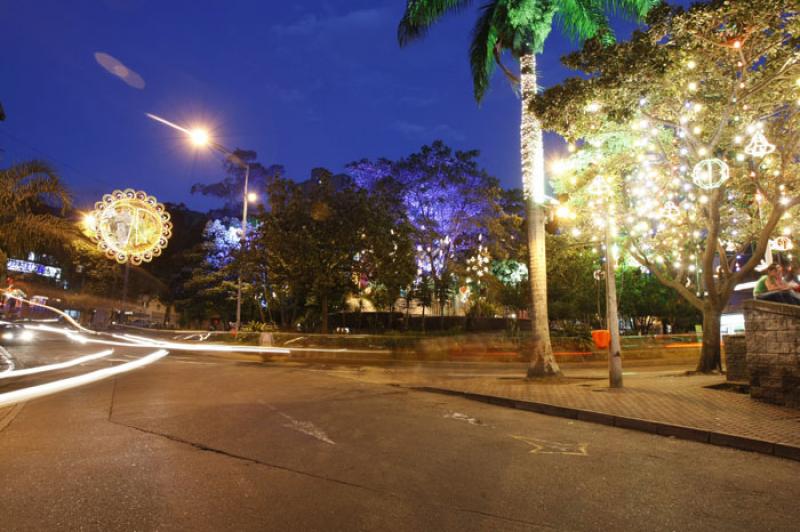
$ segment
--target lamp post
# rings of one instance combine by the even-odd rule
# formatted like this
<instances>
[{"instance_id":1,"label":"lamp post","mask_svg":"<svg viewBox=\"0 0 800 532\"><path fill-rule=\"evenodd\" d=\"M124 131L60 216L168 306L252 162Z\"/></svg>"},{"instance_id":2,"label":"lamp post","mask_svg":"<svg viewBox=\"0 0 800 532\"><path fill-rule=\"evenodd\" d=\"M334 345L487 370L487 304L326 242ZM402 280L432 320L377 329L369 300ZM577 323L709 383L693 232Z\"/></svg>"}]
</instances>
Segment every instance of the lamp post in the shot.
<instances>
[{"instance_id":1,"label":"lamp post","mask_svg":"<svg viewBox=\"0 0 800 532\"><path fill-rule=\"evenodd\" d=\"M146 114L149 118L184 133L196 147L207 147L216 151L241 168L245 170L243 193L243 207L241 227L240 250L243 250L246 243L248 201L255 201L255 195L248 191L250 166L229 149L211 139L207 131L201 128L189 129L147 112ZM236 332L240 331L241 321L242 272L240 267L238 272L237 287L236 320Z\"/></svg>"}]
</instances>

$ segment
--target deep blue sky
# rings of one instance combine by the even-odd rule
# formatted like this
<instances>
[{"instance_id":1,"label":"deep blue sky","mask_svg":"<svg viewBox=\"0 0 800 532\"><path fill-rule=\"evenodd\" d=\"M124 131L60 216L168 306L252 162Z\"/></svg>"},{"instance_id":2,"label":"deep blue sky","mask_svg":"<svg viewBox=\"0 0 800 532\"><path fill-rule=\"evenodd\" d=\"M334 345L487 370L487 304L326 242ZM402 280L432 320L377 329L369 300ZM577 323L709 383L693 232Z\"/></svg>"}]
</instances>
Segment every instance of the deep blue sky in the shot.
<instances>
[{"instance_id":1,"label":"deep blue sky","mask_svg":"<svg viewBox=\"0 0 800 532\"><path fill-rule=\"evenodd\" d=\"M186 124L205 124L214 130L217 140L228 146L255 149L264 164L284 163L291 178L304 180L312 167L323 166L339 172L347 162L365 157L402 157L439 137L455 148L481 150L481 164L507 187L520 185L519 140L519 102L499 73L481 108L473 101L467 56L468 36L475 14L472 10L445 19L426 39L402 50L397 46L395 28L406 3L402 0L296 0L291 2L195 0L0 0L2 67L0 71L0 99L9 117L0 126L0 166L34 157L51 160L74 191L79 205L85 207L114 188L142 188L166 201L181 201L204 210L215 203L189 193L192 183L217 181L221 176L219 159L208 153L196 153L173 132L145 118L146 111ZM542 85L556 84L569 73L559 65L559 57L575 46L556 32L551 36L539 64ZM94 59L95 51L110 54L141 75L147 85L139 91L104 70ZM551 153L560 148L560 142L550 137L546 146ZM621 37L628 34L632 25L616 22Z\"/></svg>"}]
</instances>

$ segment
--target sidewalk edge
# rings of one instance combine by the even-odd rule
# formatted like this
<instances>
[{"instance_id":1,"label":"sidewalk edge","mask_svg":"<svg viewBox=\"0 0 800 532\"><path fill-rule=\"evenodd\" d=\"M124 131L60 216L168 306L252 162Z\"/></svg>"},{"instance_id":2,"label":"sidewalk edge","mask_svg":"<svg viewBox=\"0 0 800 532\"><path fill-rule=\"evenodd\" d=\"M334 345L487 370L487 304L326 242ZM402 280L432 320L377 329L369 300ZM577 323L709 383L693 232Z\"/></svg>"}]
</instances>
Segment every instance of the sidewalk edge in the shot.
<instances>
[{"instance_id":1,"label":"sidewalk edge","mask_svg":"<svg viewBox=\"0 0 800 532\"><path fill-rule=\"evenodd\" d=\"M429 386L410 386L409 389L417 391L462 397L499 406L554 416L617 427L686 440L760 453L793 460L800 461L800 447L784 443L768 441L704 429L611 414L539 402L521 400Z\"/></svg>"}]
</instances>

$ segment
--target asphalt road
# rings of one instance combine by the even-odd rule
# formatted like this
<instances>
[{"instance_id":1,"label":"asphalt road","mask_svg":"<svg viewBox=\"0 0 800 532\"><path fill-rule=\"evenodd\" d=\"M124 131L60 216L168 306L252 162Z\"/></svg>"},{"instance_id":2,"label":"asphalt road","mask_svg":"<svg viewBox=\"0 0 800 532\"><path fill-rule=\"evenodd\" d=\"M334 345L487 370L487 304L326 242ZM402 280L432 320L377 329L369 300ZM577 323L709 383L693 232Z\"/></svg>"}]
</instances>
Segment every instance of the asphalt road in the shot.
<instances>
[{"instance_id":1,"label":"asphalt road","mask_svg":"<svg viewBox=\"0 0 800 532\"><path fill-rule=\"evenodd\" d=\"M0 522L3 530L485 530L796 530L800 514L800 462L502 408L475 402L337 377L337 373L297 366L235 362L194 355L172 354L158 363L125 375L26 403L24 407L0 412L7 421L0 433ZM75 345L56 340L40 343L48 349L10 350L26 366L50 362ZM126 349L111 360L96 361L68 372L88 371L136 357L142 350ZM57 379L60 373L36 379Z\"/></svg>"}]
</instances>

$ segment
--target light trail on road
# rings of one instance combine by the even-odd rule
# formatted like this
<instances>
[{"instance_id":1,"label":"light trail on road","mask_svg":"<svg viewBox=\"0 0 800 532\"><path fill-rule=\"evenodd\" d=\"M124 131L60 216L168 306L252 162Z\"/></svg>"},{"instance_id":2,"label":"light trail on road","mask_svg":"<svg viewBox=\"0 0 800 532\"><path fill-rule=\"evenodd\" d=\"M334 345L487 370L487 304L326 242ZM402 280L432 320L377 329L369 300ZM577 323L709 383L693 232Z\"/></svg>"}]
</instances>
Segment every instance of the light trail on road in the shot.
<instances>
[{"instance_id":1,"label":"light trail on road","mask_svg":"<svg viewBox=\"0 0 800 532\"><path fill-rule=\"evenodd\" d=\"M157 348L191 352L255 353L262 354L280 354L291 355L292 351L340 353L355 353L388 354L391 350L379 350L336 348L286 348L259 346L248 346L196 344L181 342L168 342L140 336L125 334L120 335L110 334L114 338L124 340L128 343L88 338L77 332L39 324L40 325L25 327L61 334L82 344L93 343L112 346L152 348ZM80 331L95 336L105 334L83 327L61 310L12 295L5 294L9 297L53 311L62 316Z\"/></svg>"},{"instance_id":2,"label":"light trail on road","mask_svg":"<svg viewBox=\"0 0 800 532\"><path fill-rule=\"evenodd\" d=\"M82 326L70 316L61 310L41 303L36 302L11 294L7 290L3 290L3 294L8 298L17 300L28 304L34 306L46 309L52 311L61 316L71 324L81 331L91 334L98 334L98 333Z\"/></svg>"},{"instance_id":3,"label":"light trail on road","mask_svg":"<svg viewBox=\"0 0 800 532\"><path fill-rule=\"evenodd\" d=\"M158 347L168 349L184 351L213 352L234 352L257 353L291 354L291 350L286 348L269 347L261 346L241 346L194 344L177 342L167 342L139 336L126 334L120 335L112 334L113 338L124 339L134 342L138 342L137 346L144 347Z\"/></svg>"},{"instance_id":4,"label":"light trail on road","mask_svg":"<svg viewBox=\"0 0 800 532\"><path fill-rule=\"evenodd\" d=\"M141 347L147 346L160 347L173 350L190 351L236 352L255 353L265 353L286 354L290 355L295 351L334 353L356 353L389 354L390 350L338 348L306 347L288 348L257 346L205 345L162 341L140 336L125 334L120 335L112 334L113 338L124 339L135 342L139 342Z\"/></svg>"},{"instance_id":5,"label":"light trail on road","mask_svg":"<svg viewBox=\"0 0 800 532\"><path fill-rule=\"evenodd\" d=\"M140 368L153 363L168 355L169 351L159 350L136 360L73 377L0 394L0 407L6 406L34 399L81 386Z\"/></svg>"},{"instance_id":6,"label":"light trail on road","mask_svg":"<svg viewBox=\"0 0 800 532\"><path fill-rule=\"evenodd\" d=\"M114 351L112 349L93 354L81 356L64 362L45 365L22 369L7 371L0 373L0 379L4 379L64 369L88 362L100 359L111 355Z\"/></svg>"}]
</instances>

